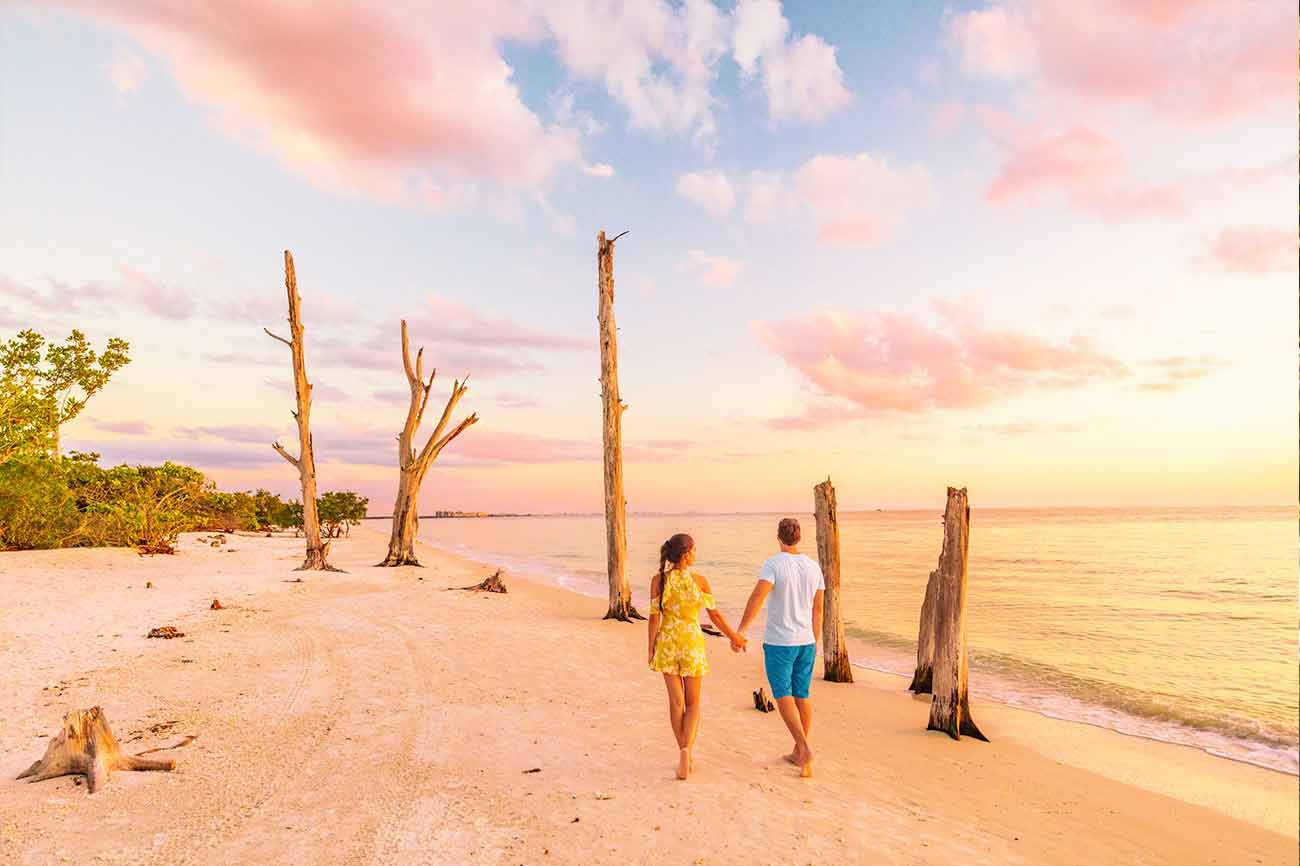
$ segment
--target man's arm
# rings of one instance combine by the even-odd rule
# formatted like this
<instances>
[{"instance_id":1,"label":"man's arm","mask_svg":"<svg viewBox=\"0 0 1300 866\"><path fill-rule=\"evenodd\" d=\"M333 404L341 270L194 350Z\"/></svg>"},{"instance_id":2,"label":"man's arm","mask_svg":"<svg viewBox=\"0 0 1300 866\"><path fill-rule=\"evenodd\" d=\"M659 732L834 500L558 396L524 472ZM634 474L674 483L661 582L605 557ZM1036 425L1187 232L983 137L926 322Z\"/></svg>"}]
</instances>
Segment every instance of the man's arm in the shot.
<instances>
[{"instance_id":1,"label":"man's arm","mask_svg":"<svg viewBox=\"0 0 1300 866\"><path fill-rule=\"evenodd\" d=\"M814 643L820 647L823 642L824 598L824 590L818 590L815 594L813 602L812 621L812 626L814 633Z\"/></svg>"},{"instance_id":2,"label":"man's arm","mask_svg":"<svg viewBox=\"0 0 1300 866\"><path fill-rule=\"evenodd\" d=\"M758 580L750 596L740 623L736 631L738 635L743 635L762 609L766 599L772 588L773 584L765 580Z\"/></svg>"}]
</instances>

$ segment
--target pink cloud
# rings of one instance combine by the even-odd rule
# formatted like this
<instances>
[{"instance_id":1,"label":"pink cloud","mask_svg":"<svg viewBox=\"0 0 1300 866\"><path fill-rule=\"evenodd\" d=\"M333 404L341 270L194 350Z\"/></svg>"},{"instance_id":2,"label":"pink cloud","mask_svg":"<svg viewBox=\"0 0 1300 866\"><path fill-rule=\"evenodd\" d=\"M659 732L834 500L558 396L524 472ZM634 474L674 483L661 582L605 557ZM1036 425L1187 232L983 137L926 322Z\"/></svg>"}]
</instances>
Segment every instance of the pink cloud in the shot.
<instances>
[{"instance_id":1,"label":"pink cloud","mask_svg":"<svg viewBox=\"0 0 1300 866\"><path fill-rule=\"evenodd\" d=\"M712 288L730 288L744 269L744 263L723 255L709 255L700 250L689 250L687 261L678 269L693 274L702 286Z\"/></svg>"},{"instance_id":2,"label":"pink cloud","mask_svg":"<svg viewBox=\"0 0 1300 866\"><path fill-rule=\"evenodd\" d=\"M158 316L172 320L183 320L192 317L198 308L198 304L186 289L176 286L169 286L139 271L124 266L119 269L123 277L133 286L135 299L141 306Z\"/></svg>"},{"instance_id":3,"label":"pink cloud","mask_svg":"<svg viewBox=\"0 0 1300 866\"><path fill-rule=\"evenodd\" d=\"M1036 387L1079 387L1093 382L1114 380L1129 375L1126 365L1079 337L1060 344L1035 335L991 328L947 305L938 305L945 327L934 329L908 316L885 312L858 314L829 310L757 326L759 339L827 396L840 399L862 411L920 413L936 409L966 409L984 406Z\"/></svg>"},{"instance_id":4,"label":"pink cloud","mask_svg":"<svg viewBox=\"0 0 1300 866\"><path fill-rule=\"evenodd\" d=\"M966 107L961 101L949 100L940 103L931 109L930 118L930 131L937 136L947 136L956 130L961 124L966 114Z\"/></svg>"},{"instance_id":5,"label":"pink cloud","mask_svg":"<svg viewBox=\"0 0 1300 866\"><path fill-rule=\"evenodd\" d=\"M1282 4L1164 0L1104 0L1082 4L1069 0L1003 0L983 9L957 14L949 20L949 31L966 72L1005 79L1023 78L1046 86L1055 95L1072 97L1094 105L1138 105L1158 114L1185 120L1212 120L1248 112L1264 104L1278 105L1293 98L1294 12Z\"/></svg>"},{"instance_id":6,"label":"pink cloud","mask_svg":"<svg viewBox=\"0 0 1300 866\"><path fill-rule=\"evenodd\" d=\"M233 0L218 5L127 0L112 2L64 2L123 29L150 52L166 59L186 96L213 109L222 127L271 151L289 167L336 191L357 192L384 200L436 204L447 197L449 186L484 178L514 186L544 183L559 167L580 162L579 132L547 126L524 105L498 47L502 39L536 37L531 21L500 9L491 15L457 4L439 6L434 14L399 13L387 7L330 0L310 4Z\"/></svg>"},{"instance_id":7,"label":"pink cloud","mask_svg":"<svg viewBox=\"0 0 1300 866\"><path fill-rule=\"evenodd\" d=\"M1297 234L1290 229L1274 229L1254 227L1228 228L1221 231L1213 245L1211 254L1222 268L1230 272L1257 275L1275 272L1293 271L1297 269Z\"/></svg>"},{"instance_id":8,"label":"pink cloud","mask_svg":"<svg viewBox=\"0 0 1300 866\"><path fill-rule=\"evenodd\" d=\"M117 421L107 420L92 420L92 424L97 430L129 436L145 436L151 434L153 428L148 422L137 420L121 420Z\"/></svg>"},{"instance_id":9,"label":"pink cloud","mask_svg":"<svg viewBox=\"0 0 1300 866\"><path fill-rule=\"evenodd\" d=\"M1136 217L1182 213L1186 206L1181 192L1171 187L1136 187L1128 182L1124 154L1111 139L1090 129L1076 126L1062 133L1045 135L1023 130L1002 141L1006 155L1000 172L987 189L984 197L993 204L1005 204L1015 199L1032 198L1045 191L1061 190L1072 204L1108 219L1119 220Z\"/></svg>"},{"instance_id":10,"label":"pink cloud","mask_svg":"<svg viewBox=\"0 0 1300 866\"><path fill-rule=\"evenodd\" d=\"M864 246L876 246L886 241L903 226L914 211L928 207L934 200L933 185L929 173L920 165L896 169L883 160L864 152L851 156L818 155L807 161L795 174L794 183L799 198L811 214L817 226L817 238L824 243Z\"/></svg>"}]
</instances>

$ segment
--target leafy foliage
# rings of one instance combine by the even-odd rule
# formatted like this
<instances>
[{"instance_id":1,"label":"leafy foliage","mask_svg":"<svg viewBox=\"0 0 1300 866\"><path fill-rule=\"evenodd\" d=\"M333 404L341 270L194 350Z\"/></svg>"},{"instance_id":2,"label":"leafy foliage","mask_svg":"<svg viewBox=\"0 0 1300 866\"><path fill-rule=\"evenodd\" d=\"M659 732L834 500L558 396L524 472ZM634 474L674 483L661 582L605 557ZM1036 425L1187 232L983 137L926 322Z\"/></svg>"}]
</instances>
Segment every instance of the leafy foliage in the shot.
<instances>
[{"instance_id":1,"label":"leafy foliage","mask_svg":"<svg viewBox=\"0 0 1300 866\"><path fill-rule=\"evenodd\" d=\"M329 491L318 498L318 513L320 521L327 537L336 538L346 533L350 526L358 525L365 516L369 498L361 497L353 491Z\"/></svg>"},{"instance_id":2,"label":"leafy foliage","mask_svg":"<svg viewBox=\"0 0 1300 866\"><path fill-rule=\"evenodd\" d=\"M59 427L77 416L92 396L104 387L115 372L129 362L129 343L119 338L110 338L104 350L98 354L81 331L74 329L63 344L48 343L43 336L31 330L23 330L0 347L0 462L19 454L57 454Z\"/></svg>"}]
</instances>

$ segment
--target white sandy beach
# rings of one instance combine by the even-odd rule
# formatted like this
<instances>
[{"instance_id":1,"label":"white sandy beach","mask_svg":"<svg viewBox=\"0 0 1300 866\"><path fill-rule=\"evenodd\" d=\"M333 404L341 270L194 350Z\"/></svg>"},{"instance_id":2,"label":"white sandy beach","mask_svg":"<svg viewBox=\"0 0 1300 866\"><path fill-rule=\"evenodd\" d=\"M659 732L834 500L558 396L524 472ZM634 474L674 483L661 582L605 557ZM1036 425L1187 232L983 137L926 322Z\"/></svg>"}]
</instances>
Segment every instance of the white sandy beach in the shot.
<instances>
[{"instance_id":1,"label":"white sandy beach","mask_svg":"<svg viewBox=\"0 0 1300 866\"><path fill-rule=\"evenodd\" d=\"M375 569L385 538L371 525L333 544L333 560L349 573L292 573L303 551L299 538L234 537L218 549L185 535L178 556L143 558L126 549L0 553L0 864L576 864L580 863L749 864L1297 864L1297 779L1289 775L974 699L976 718L993 743L957 742L924 730L928 705L908 695L898 677L859 671L851 687L814 682L816 778L804 781L778 758L789 742L777 715L754 712L749 692L763 682L760 654L732 655L723 640L713 640L695 777L677 782L660 678L646 670L644 628L599 620L605 604L507 573L508 596L443 591L481 579L485 567L422 547L426 569ZM120 740L132 752L198 737L170 754L180 762L175 773L120 773L93 797L69 777L29 785L12 779L41 754L65 711L102 704ZM168 623L187 633L181 640L147 640L148 629ZM207 610L215 596L227 609Z\"/></svg>"}]
</instances>

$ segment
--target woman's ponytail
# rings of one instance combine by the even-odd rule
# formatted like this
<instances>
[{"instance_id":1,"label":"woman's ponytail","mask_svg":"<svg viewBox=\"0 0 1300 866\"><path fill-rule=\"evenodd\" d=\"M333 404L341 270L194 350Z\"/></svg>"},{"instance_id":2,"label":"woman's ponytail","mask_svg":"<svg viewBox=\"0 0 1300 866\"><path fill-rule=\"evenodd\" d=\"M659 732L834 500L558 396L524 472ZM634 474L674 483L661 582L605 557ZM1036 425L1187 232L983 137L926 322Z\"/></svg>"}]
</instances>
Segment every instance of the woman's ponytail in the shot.
<instances>
[{"instance_id":1,"label":"woman's ponytail","mask_svg":"<svg viewBox=\"0 0 1300 866\"><path fill-rule=\"evenodd\" d=\"M659 566L660 588L660 612L663 613L663 600L666 593L666 582L665 565L670 562L679 566L684 556L694 548L694 542L692 537L685 533L678 533L671 537L661 545Z\"/></svg>"}]
</instances>

